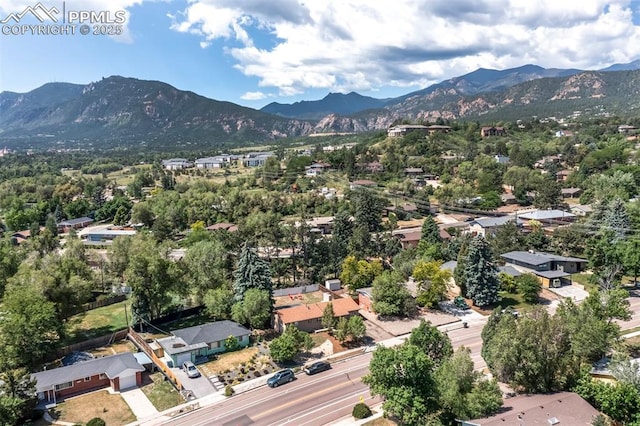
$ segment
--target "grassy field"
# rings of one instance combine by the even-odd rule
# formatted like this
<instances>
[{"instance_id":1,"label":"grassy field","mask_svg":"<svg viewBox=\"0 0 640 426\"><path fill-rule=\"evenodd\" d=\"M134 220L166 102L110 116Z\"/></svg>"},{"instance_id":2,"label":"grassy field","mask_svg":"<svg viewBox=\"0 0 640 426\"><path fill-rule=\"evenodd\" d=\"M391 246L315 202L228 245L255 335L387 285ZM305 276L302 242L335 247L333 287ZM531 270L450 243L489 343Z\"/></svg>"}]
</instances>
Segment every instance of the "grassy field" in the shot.
<instances>
[{"instance_id":1,"label":"grassy field","mask_svg":"<svg viewBox=\"0 0 640 426\"><path fill-rule=\"evenodd\" d=\"M123 425L135 421L136 417L121 396L117 394L110 394L105 390L67 399L62 403L58 404L55 410L54 416L57 420L72 423L80 423L84 424L93 418L99 417L105 421L107 425Z\"/></svg>"},{"instance_id":2,"label":"grassy field","mask_svg":"<svg viewBox=\"0 0 640 426\"><path fill-rule=\"evenodd\" d=\"M178 392L169 381L167 381L162 373L158 372L149 375L145 380L141 389L143 392L158 411L163 411L181 404L185 402Z\"/></svg>"},{"instance_id":3,"label":"grassy field","mask_svg":"<svg viewBox=\"0 0 640 426\"><path fill-rule=\"evenodd\" d=\"M96 337L106 335L127 327L127 323L125 313L125 305L127 310L128 320L131 321L131 299L121 302L95 309L75 315L69 319L67 324L68 338L65 344L70 344Z\"/></svg>"}]
</instances>

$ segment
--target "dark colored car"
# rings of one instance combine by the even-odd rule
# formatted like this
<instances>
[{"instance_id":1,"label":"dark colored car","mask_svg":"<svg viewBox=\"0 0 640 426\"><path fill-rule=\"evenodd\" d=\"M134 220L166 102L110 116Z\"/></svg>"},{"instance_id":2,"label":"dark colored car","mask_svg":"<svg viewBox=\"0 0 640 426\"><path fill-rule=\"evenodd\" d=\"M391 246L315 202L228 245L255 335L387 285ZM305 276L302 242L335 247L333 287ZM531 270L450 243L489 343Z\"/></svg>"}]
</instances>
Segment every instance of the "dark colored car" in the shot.
<instances>
[{"instance_id":1,"label":"dark colored car","mask_svg":"<svg viewBox=\"0 0 640 426\"><path fill-rule=\"evenodd\" d=\"M323 361L319 361L304 367L303 371L308 375L312 375L323 371L329 370L332 366L327 362Z\"/></svg>"},{"instance_id":2,"label":"dark colored car","mask_svg":"<svg viewBox=\"0 0 640 426\"><path fill-rule=\"evenodd\" d=\"M454 304L457 308L465 310L470 308L469 307L466 302L464 298L460 296L459 296L454 299Z\"/></svg>"},{"instance_id":3,"label":"dark colored car","mask_svg":"<svg viewBox=\"0 0 640 426\"><path fill-rule=\"evenodd\" d=\"M296 378L294 372L290 369L284 369L276 373L270 378L267 381L268 386L273 388L292 381Z\"/></svg>"}]
</instances>

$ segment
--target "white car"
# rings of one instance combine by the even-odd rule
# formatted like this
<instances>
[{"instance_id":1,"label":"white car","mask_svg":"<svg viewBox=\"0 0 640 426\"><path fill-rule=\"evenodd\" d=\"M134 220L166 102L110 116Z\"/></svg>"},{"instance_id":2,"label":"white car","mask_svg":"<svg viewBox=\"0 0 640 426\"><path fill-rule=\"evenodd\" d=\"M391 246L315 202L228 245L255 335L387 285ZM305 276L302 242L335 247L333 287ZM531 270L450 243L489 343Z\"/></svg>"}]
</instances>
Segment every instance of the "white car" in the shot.
<instances>
[{"instance_id":1,"label":"white car","mask_svg":"<svg viewBox=\"0 0 640 426\"><path fill-rule=\"evenodd\" d=\"M201 374L195 365L190 361L187 361L183 363L182 368L188 376L188 377L193 378L199 377Z\"/></svg>"}]
</instances>

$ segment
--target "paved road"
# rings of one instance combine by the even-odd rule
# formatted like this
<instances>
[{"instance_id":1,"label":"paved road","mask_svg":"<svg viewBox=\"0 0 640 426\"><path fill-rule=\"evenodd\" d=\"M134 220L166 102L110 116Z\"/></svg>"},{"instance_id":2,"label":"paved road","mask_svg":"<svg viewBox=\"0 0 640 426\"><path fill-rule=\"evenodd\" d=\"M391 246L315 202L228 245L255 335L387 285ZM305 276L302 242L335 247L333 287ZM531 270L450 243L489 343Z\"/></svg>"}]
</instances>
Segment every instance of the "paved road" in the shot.
<instances>
[{"instance_id":1,"label":"paved road","mask_svg":"<svg viewBox=\"0 0 640 426\"><path fill-rule=\"evenodd\" d=\"M632 317L630 321L624 321L626 322L618 321L623 331L635 328L640 327L640 289L635 289L630 291L630 296L629 300L630 304L630 309L632 313Z\"/></svg>"},{"instance_id":2,"label":"paved road","mask_svg":"<svg viewBox=\"0 0 640 426\"><path fill-rule=\"evenodd\" d=\"M277 425L316 426L325 425L341 418L349 416L354 405L362 398L370 405L380 402L379 398L371 398L368 387L361 382L361 377L368 373L368 365L372 355L367 353L333 365L332 369L313 376L299 375L295 381L273 389L265 386L230 398L219 404L201 409L165 423L172 425L196 426L215 425L225 426L248 425Z\"/></svg>"}]
</instances>

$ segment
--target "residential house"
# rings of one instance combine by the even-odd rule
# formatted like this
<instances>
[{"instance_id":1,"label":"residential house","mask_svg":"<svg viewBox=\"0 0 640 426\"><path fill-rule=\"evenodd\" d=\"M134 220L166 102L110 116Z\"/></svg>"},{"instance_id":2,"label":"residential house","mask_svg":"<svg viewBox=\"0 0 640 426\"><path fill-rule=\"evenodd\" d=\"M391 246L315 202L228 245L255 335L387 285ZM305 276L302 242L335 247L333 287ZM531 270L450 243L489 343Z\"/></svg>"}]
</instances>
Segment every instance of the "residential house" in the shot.
<instances>
[{"instance_id":1,"label":"residential house","mask_svg":"<svg viewBox=\"0 0 640 426\"><path fill-rule=\"evenodd\" d=\"M210 157L200 158L195 160L195 164L196 168L205 169L217 169L225 167L226 164L228 164L224 159L224 158L216 156L217 157Z\"/></svg>"},{"instance_id":2,"label":"residential house","mask_svg":"<svg viewBox=\"0 0 640 426\"><path fill-rule=\"evenodd\" d=\"M399 125L388 128L388 137L402 137L412 132L419 132L425 136L429 134L429 130L427 126L421 125Z\"/></svg>"},{"instance_id":3,"label":"residential house","mask_svg":"<svg viewBox=\"0 0 640 426\"><path fill-rule=\"evenodd\" d=\"M398 214L402 216L409 215L413 213L417 212L418 208L415 203L404 202L397 205L386 206L383 210L383 215L388 216L391 212Z\"/></svg>"},{"instance_id":4,"label":"residential house","mask_svg":"<svg viewBox=\"0 0 640 426\"><path fill-rule=\"evenodd\" d=\"M617 382L617 380L614 375L610 369L611 357L605 357L600 360L594 363L590 372L591 378L604 382L613 384ZM636 365L636 366L640 367L640 358L631 358L630 362Z\"/></svg>"},{"instance_id":5,"label":"residential house","mask_svg":"<svg viewBox=\"0 0 640 426\"><path fill-rule=\"evenodd\" d=\"M268 158L275 157L275 152L253 152L245 155L245 157L243 160L243 165L246 167L258 167L263 166Z\"/></svg>"},{"instance_id":6,"label":"residential house","mask_svg":"<svg viewBox=\"0 0 640 426\"><path fill-rule=\"evenodd\" d=\"M25 241L31 237L31 231L29 230L25 230L21 231L18 231L11 234L11 239L13 244L21 244Z\"/></svg>"},{"instance_id":7,"label":"residential house","mask_svg":"<svg viewBox=\"0 0 640 426\"><path fill-rule=\"evenodd\" d=\"M440 125L431 125L427 127L427 131L429 135L432 135L436 133L448 133L452 130L450 126Z\"/></svg>"},{"instance_id":8,"label":"residential house","mask_svg":"<svg viewBox=\"0 0 640 426\"><path fill-rule=\"evenodd\" d=\"M508 164L510 160L511 159L507 156L499 155L495 155L494 158L497 163L502 164Z\"/></svg>"},{"instance_id":9,"label":"residential house","mask_svg":"<svg viewBox=\"0 0 640 426\"><path fill-rule=\"evenodd\" d=\"M330 164L326 163L314 163L310 165L305 167L305 175L308 177L314 177L325 172L331 167Z\"/></svg>"},{"instance_id":10,"label":"residential house","mask_svg":"<svg viewBox=\"0 0 640 426\"><path fill-rule=\"evenodd\" d=\"M566 170L561 170L556 173L556 181L559 182L563 182L567 181L568 178L571 173L571 170L568 170L564 169Z\"/></svg>"},{"instance_id":11,"label":"residential house","mask_svg":"<svg viewBox=\"0 0 640 426\"><path fill-rule=\"evenodd\" d=\"M161 165L167 170L179 170L187 168L193 167L193 163L186 159L182 158L171 158L173 159L163 160Z\"/></svg>"},{"instance_id":12,"label":"residential house","mask_svg":"<svg viewBox=\"0 0 640 426\"><path fill-rule=\"evenodd\" d=\"M514 222L519 228L524 222L515 216L507 215L509 216L485 217L476 219L469 222L469 226L466 232L475 236L480 235L486 238L495 235L497 229L509 223Z\"/></svg>"},{"instance_id":13,"label":"residential house","mask_svg":"<svg viewBox=\"0 0 640 426\"><path fill-rule=\"evenodd\" d=\"M575 188L571 187L573 188L562 188L561 190L561 194L563 198L578 198L582 195L582 191L583 192L581 188Z\"/></svg>"},{"instance_id":14,"label":"residential house","mask_svg":"<svg viewBox=\"0 0 640 426\"><path fill-rule=\"evenodd\" d=\"M57 223L58 233L66 233L72 230L81 229L86 227L95 221L91 218L87 217L74 218L76 219L65 220Z\"/></svg>"},{"instance_id":15,"label":"residential house","mask_svg":"<svg viewBox=\"0 0 640 426\"><path fill-rule=\"evenodd\" d=\"M490 126L492 127L482 127L480 133L482 138L483 137L500 136L504 136L506 135L506 131L504 127L496 127Z\"/></svg>"},{"instance_id":16,"label":"residential house","mask_svg":"<svg viewBox=\"0 0 640 426\"><path fill-rule=\"evenodd\" d=\"M312 232L317 232L321 234L326 235L331 234L334 220L334 216L327 216L323 217L317 217L306 221L306 224L310 227Z\"/></svg>"},{"instance_id":17,"label":"residential house","mask_svg":"<svg viewBox=\"0 0 640 426\"><path fill-rule=\"evenodd\" d=\"M546 225L559 225L573 222L577 217L572 213L560 210L550 209L548 210L534 210L518 213L518 217L524 220L534 220Z\"/></svg>"},{"instance_id":18,"label":"residential house","mask_svg":"<svg viewBox=\"0 0 640 426\"><path fill-rule=\"evenodd\" d=\"M591 213L592 213L593 209L591 205L587 205L577 204L571 206L571 212L577 216L585 216Z\"/></svg>"},{"instance_id":19,"label":"residential house","mask_svg":"<svg viewBox=\"0 0 640 426\"><path fill-rule=\"evenodd\" d=\"M579 258L569 257L541 252L514 251L505 253L500 256L506 263L513 266L518 270L525 273L532 273L536 275L544 287L549 288L559 287L563 285L571 285L571 274L580 272L586 269L588 260Z\"/></svg>"},{"instance_id":20,"label":"residential house","mask_svg":"<svg viewBox=\"0 0 640 426\"><path fill-rule=\"evenodd\" d=\"M363 165L364 170L370 173L382 173L384 170L384 165L381 163L377 161L373 162L371 162Z\"/></svg>"},{"instance_id":21,"label":"residential house","mask_svg":"<svg viewBox=\"0 0 640 426\"><path fill-rule=\"evenodd\" d=\"M620 134L624 134L628 135L630 134L634 134L637 132L637 128L634 126L628 125L624 124L626 125L622 125L618 126L618 131Z\"/></svg>"},{"instance_id":22,"label":"residential house","mask_svg":"<svg viewBox=\"0 0 640 426\"><path fill-rule=\"evenodd\" d=\"M131 351L118 354L94 359L59 368L50 369L32 374L31 379L36 381L36 391L39 399L54 402L63 397L78 394L103 388L110 387L116 392L142 384L142 373L145 369L136 359Z\"/></svg>"},{"instance_id":23,"label":"residential house","mask_svg":"<svg viewBox=\"0 0 640 426\"><path fill-rule=\"evenodd\" d=\"M170 360L175 367L180 366L183 362L188 361L195 362L214 354L224 352L226 349L224 343L227 338L231 336L236 338L240 347L244 347L249 346L251 331L241 325L229 320L224 320L172 331L172 336L155 340L162 350L158 356Z\"/></svg>"},{"instance_id":24,"label":"residential house","mask_svg":"<svg viewBox=\"0 0 640 426\"><path fill-rule=\"evenodd\" d=\"M120 237L134 236L137 232L136 230L130 227L107 226L105 227L96 227L78 232L78 236L85 244L96 245L108 245L112 243L115 238Z\"/></svg>"},{"instance_id":25,"label":"residential house","mask_svg":"<svg viewBox=\"0 0 640 426\"><path fill-rule=\"evenodd\" d=\"M561 162L561 155L554 155L550 156L545 156L540 160L536 161L534 164L534 168L542 169L543 168L547 167L548 165Z\"/></svg>"},{"instance_id":26,"label":"residential house","mask_svg":"<svg viewBox=\"0 0 640 426\"><path fill-rule=\"evenodd\" d=\"M539 425L552 426L557 425L561 426L566 425L591 425L595 419L600 413L581 397L577 394L572 392L561 392L557 393L547 394L520 395L504 400L504 404L496 415L488 417L469 420L457 420L461 426L522 426Z\"/></svg>"},{"instance_id":27,"label":"residential house","mask_svg":"<svg viewBox=\"0 0 640 426\"><path fill-rule=\"evenodd\" d=\"M515 196L511 193L504 193L500 195L501 200L503 204L517 204L517 200Z\"/></svg>"},{"instance_id":28,"label":"residential house","mask_svg":"<svg viewBox=\"0 0 640 426\"><path fill-rule=\"evenodd\" d=\"M335 318L338 319L343 317L348 318L357 314L359 309L358 304L349 296L344 298L339 298L329 301L283 308L276 310L273 317L273 325L275 330L281 333L285 330L287 326L292 325L303 331L313 332L319 329L323 328L321 321L323 312L326 306L331 304L333 307Z\"/></svg>"},{"instance_id":29,"label":"residential house","mask_svg":"<svg viewBox=\"0 0 640 426\"><path fill-rule=\"evenodd\" d=\"M369 180L361 179L362 180L358 180L351 182L350 183L350 190L354 190L361 187L373 187L377 186L377 183L373 181Z\"/></svg>"},{"instance_id":30,"label":"residential house","mask_svg":"<svg viewBox=\"0 0 640 426\"><path fill-rule=\"evenodd\" d=\"M392 233L392 235L400 240L401 245L403 249L414 247L418 245L422 235L422 231L421 227L412 227L410 228L406 228L394 230ZM441 240L449 240L453 237L444 229L440 228L439 233Z\"/></svg>"},{"instance_id":31,"label":"residential house","mask_svg":"<svg viewBox=\"0 0 640 426\"><path fill-rule=\"evenodd\" d=\"M424 172L422 168L409 167L404 169L405 175L409 177L417 177L423 174Z\"/></svg>"},{"instance_id":32,"label":"residential house","mask_svg":"<svg viewBox=\"0 0 640 426\"><path fill-rule=\"evenodd\" d=\"M206 229L210 231L223 230L225 230L229 232L234 232L238 230L238 226L234 224L230 223L226 223L222 222L223 223L219 223L212 225L208 226Z\"/></svg>"}]
</instances>

